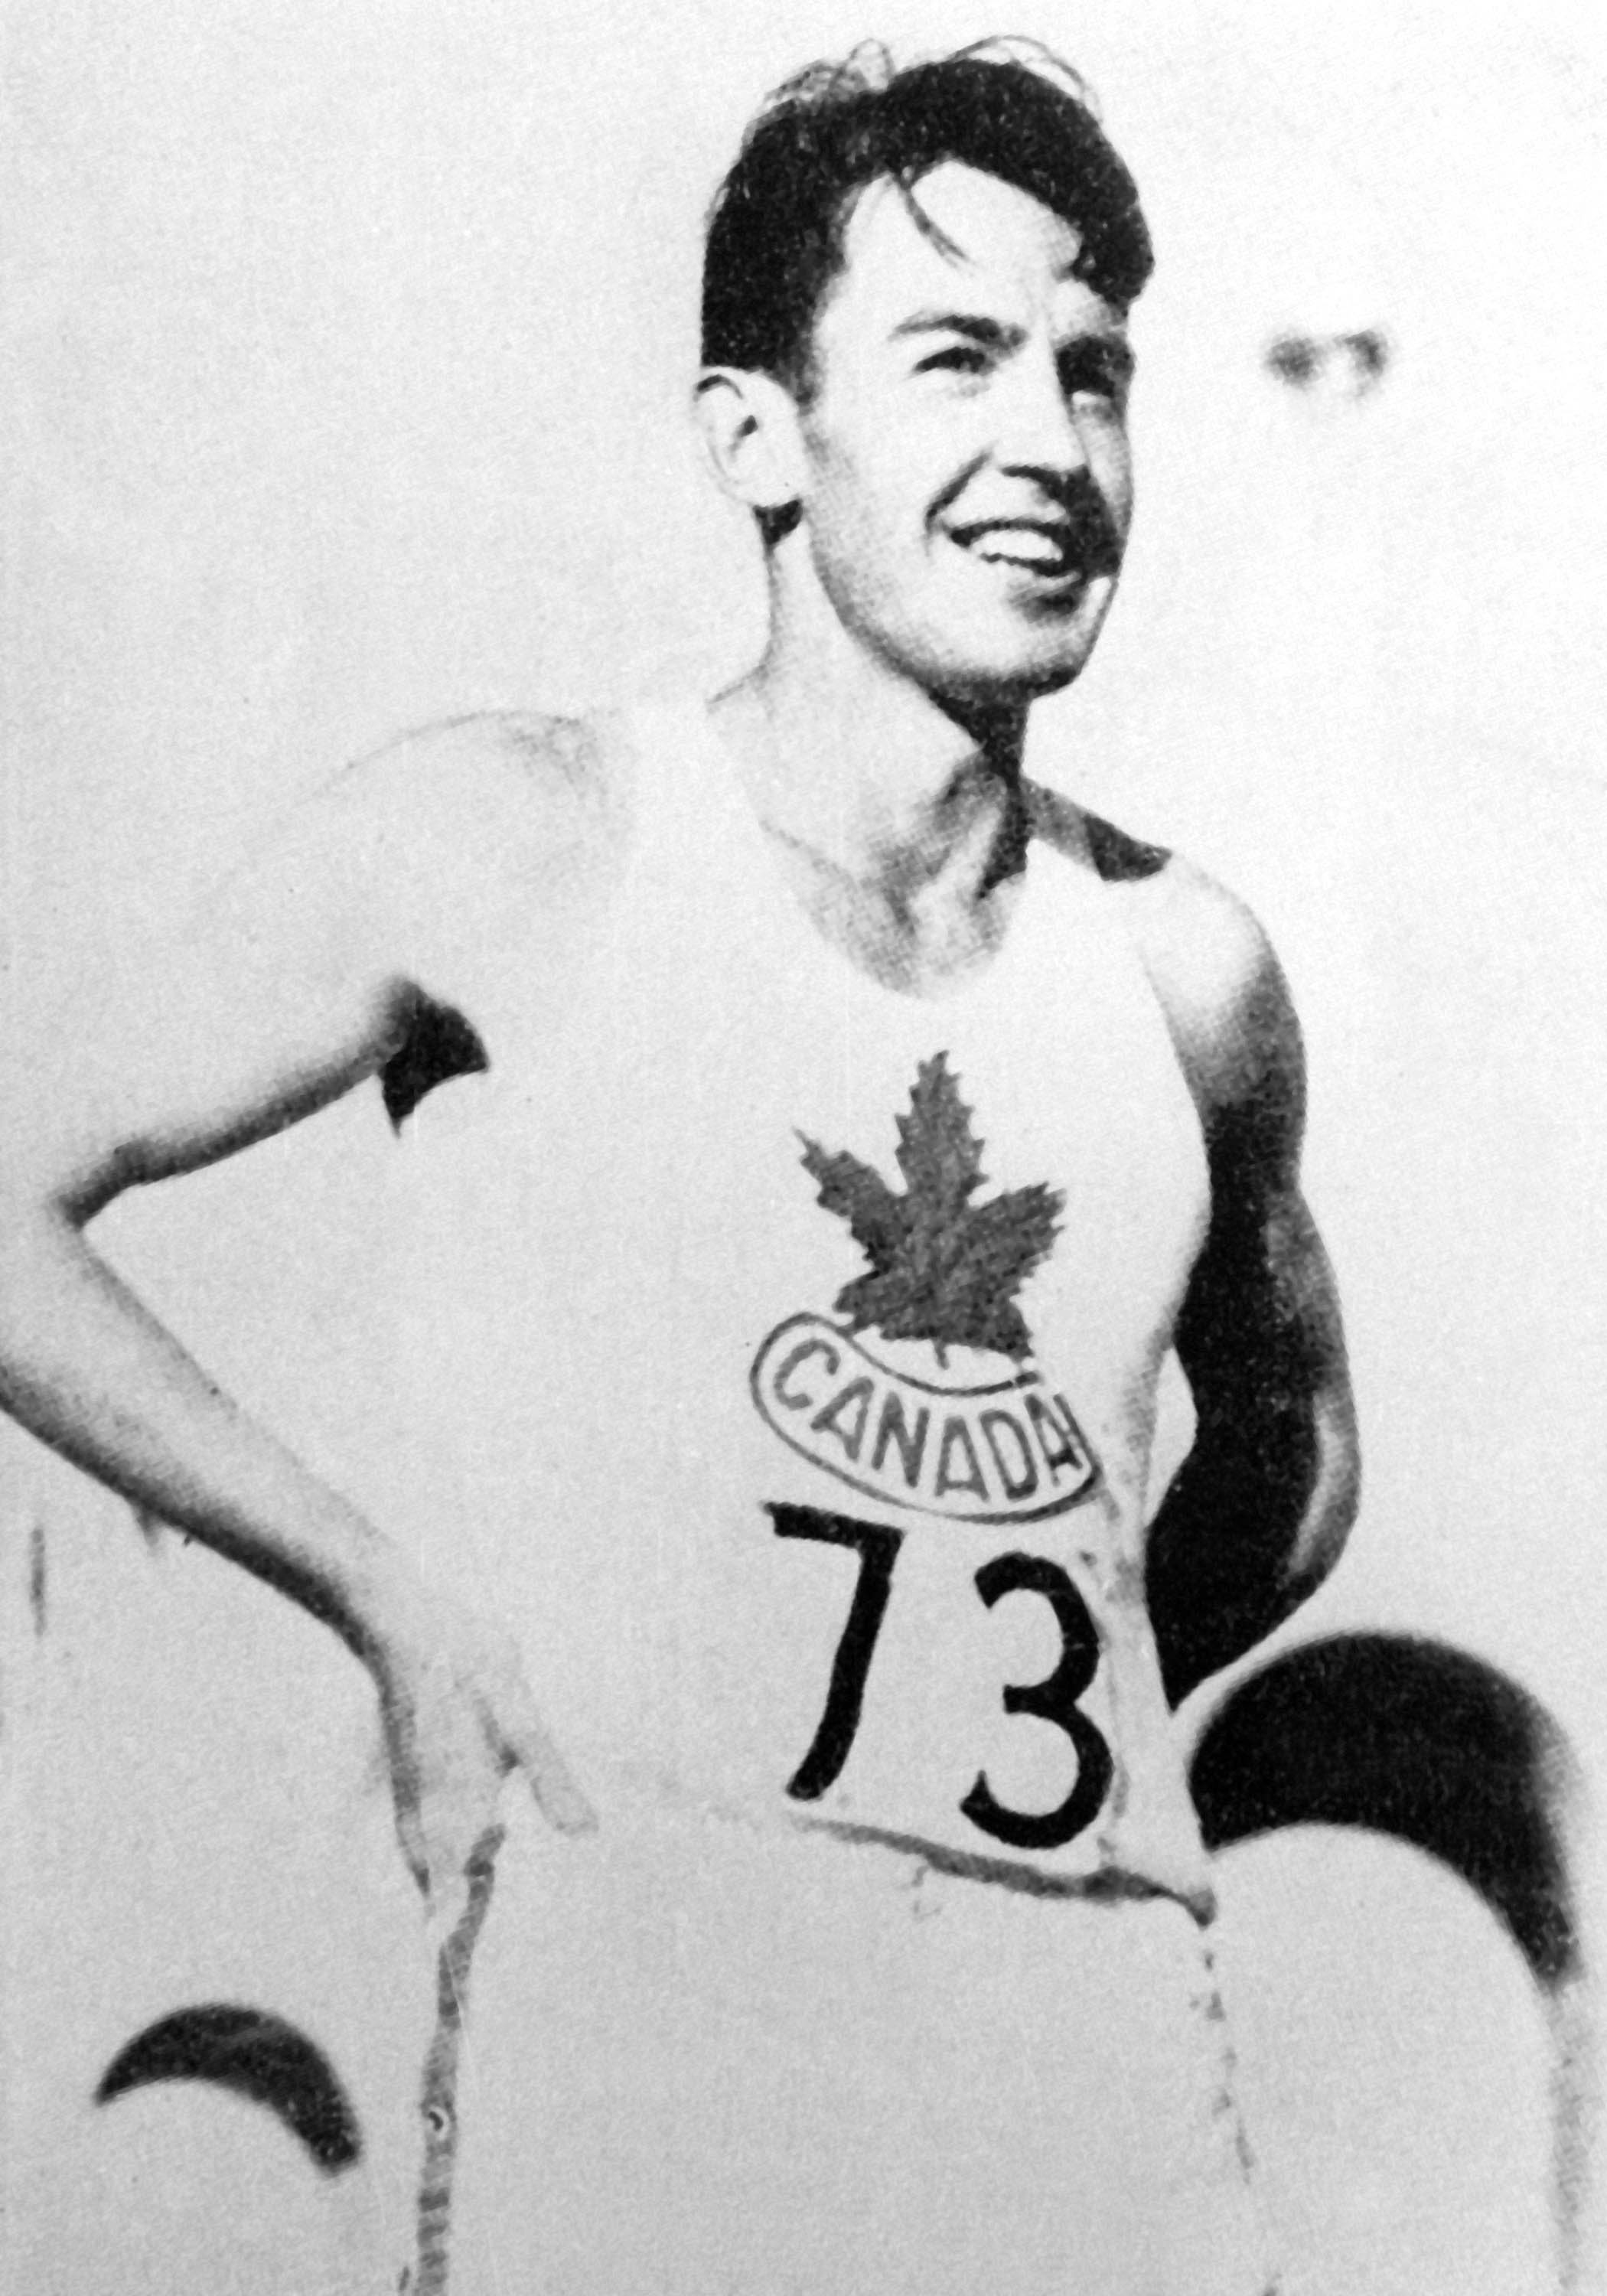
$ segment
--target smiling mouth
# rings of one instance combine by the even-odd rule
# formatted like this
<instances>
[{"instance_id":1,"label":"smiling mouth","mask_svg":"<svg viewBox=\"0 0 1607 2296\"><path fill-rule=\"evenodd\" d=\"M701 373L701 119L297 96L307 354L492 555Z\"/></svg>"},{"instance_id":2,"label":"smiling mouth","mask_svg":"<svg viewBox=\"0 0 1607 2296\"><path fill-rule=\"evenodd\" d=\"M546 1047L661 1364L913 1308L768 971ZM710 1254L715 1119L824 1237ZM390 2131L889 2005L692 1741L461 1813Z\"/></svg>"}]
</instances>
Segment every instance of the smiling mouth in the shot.
<instances>
[{"instance_id":1,"label":"smiling mouth","mask_svg":"<svg viewBox=\"0 0 1607 2296\"><path fill-rule=\"evenodd\" d=\"M1090 545L1089 537L1069 522L1021 520L986 521L949 529L949 539L973 557L1052 581L1079 579L1103 570L1103 553Z\"/></svg>"}]
</instances>

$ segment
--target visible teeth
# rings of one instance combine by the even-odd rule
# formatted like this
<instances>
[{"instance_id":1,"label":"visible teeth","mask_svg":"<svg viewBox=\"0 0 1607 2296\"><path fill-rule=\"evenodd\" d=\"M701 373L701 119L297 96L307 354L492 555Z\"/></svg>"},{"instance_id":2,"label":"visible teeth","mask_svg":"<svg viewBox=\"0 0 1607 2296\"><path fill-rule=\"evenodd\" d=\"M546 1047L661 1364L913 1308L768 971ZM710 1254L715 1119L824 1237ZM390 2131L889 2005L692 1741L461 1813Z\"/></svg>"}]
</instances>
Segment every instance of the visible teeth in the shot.
<instances>
[{"instance_id":1,"label":"visible teeth","mask_svg":"<svg viewBox=\"0 0 1607 2296\"><path fill-rule=\"evenodd\" d=\"M972 545L977 554L988 561L1019 563L1042 569L1060 569L1068 562L1063 543L1035 529L1012 529L985 530Z\"/></svg>"}]
</instances>

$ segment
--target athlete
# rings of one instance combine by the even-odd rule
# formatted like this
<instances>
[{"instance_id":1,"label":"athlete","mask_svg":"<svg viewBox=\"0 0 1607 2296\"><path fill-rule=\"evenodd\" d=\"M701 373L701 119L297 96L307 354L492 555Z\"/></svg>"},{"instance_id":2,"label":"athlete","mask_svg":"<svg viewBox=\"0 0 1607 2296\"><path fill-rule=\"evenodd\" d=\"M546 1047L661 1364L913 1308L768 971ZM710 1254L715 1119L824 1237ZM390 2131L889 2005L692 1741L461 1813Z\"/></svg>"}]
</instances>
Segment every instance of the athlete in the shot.
<instances>
[{"instance_id":1,"label":"athlete","mask_svg":"<svg viewBox=\"0 0 1607 2296\"><path fill-rule=\"evenodd\" d=\"M202 931L140 969L127 1003L86 1015L52 1091L12 1101L0 1301L0 1395L30 1429L136 1503L275 1586L342 1636L375 1681L406 1858L444 1919L515 1772L547 1817L485 1931L497 2030L535 2037L480 2073L504 2165L469 2169L499 2284L560 2289L1035 2290L1117 2290L1264 2288L1197 1949L1211 1893L1169 1710L1298 1606L1333 1566L1357 1504L1357 1440L1332 1278L1300 1191L1301 1052L1283 979L1254 919L1209 879L1026 778L1029 709L1079 676L1113 600L1131 519L1129 311L1152 266L1136 190L1073 79L1040 53L995 45L891 75L861 59L790 82L758 119L712 211L697 410L716 475L759 523L772 619L762 660L719 698L576 723L504 714L428 729L372 756L303 808ZM376 1086L393 1121L394 1350L369 1383L404 1395L420 1461L407 1522L375 1523L233 1404L97 1257L84 1231L117 1194L229 1155L356 1088ZM1165 1491L1150 1489L1155 1427L1179 1367L1193 1405L1193 1447Z\"/></svg>"}]
</instances>

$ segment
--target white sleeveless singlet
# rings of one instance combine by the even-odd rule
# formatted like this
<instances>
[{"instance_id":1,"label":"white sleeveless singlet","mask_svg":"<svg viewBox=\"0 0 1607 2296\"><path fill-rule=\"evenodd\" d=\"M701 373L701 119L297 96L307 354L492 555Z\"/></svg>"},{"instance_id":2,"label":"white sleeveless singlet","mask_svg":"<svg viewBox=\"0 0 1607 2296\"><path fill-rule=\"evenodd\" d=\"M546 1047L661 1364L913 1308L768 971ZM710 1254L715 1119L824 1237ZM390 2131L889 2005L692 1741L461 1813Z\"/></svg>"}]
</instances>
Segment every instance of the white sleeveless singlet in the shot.
<instances>
[{"instance_id":1,"label":"white sleeveless singlet","mask_svg":"<svg viewBox=\"0 0 1607 2296\"><path fill-rule=\"evenodd\" d=\"M596 1837L572 1843L530 1826L509 1842L475 1980L478 2037L464 2106L462 2285L591 2296L796 2296L1259 2290L1193 1923L1174 1898L1203 1890L1203 1868L1143 1604L1142 1530L1157 1376L1208 1212L1201 1137L1155 997L1095 873L1038 842L1000 953L956 991L926 1001L878 986L818 936L784 884L703 709L642 709L631 727L639 771L629 862L557 993L533 982L527 1021L506 1011L485 1073L435 1092L407 1123L396 1168L406 1261L394 1367L414 1431L426 1566L518 1633L539 1704L601 1817Z\"/></svg>"}]
</instances>

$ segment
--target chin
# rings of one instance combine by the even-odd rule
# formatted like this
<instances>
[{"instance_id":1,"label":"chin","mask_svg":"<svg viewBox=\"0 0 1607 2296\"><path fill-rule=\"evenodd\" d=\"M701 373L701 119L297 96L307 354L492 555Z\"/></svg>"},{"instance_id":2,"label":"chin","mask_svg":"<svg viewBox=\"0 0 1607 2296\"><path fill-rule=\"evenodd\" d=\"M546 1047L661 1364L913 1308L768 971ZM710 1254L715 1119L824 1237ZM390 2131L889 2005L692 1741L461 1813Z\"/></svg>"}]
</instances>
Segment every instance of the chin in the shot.
<instances>
[{"instance_id":1,"label":"chin","mask_svg":"<svg viewBox=\"0 0 1607 2296\"><path fill-rule=\"evenodd\" d=\"M947 691L973 703L1022 707L1062 691L1073 684L1087 666L1103 624L1108 600L1103 601L1096 620L1085 613L1075 622L1013 628L999 633L996 644L972 651L968 660L958 648L947 668Z\"/></svg>"},{"instance_id":2,"label":"chin","mask_svg":"<svg viewBox=\"0 0 1607 2296\"><path fill-rule=\"evenodd\" d=\"M931 690L943 698L974 708L1021 709L1066 689L1077 680L1086 666L1092 647L1084 647L1074 655L1007 663L977 664L950 668L943 677L933 682Z\"/></svg>"}]
</instances>

